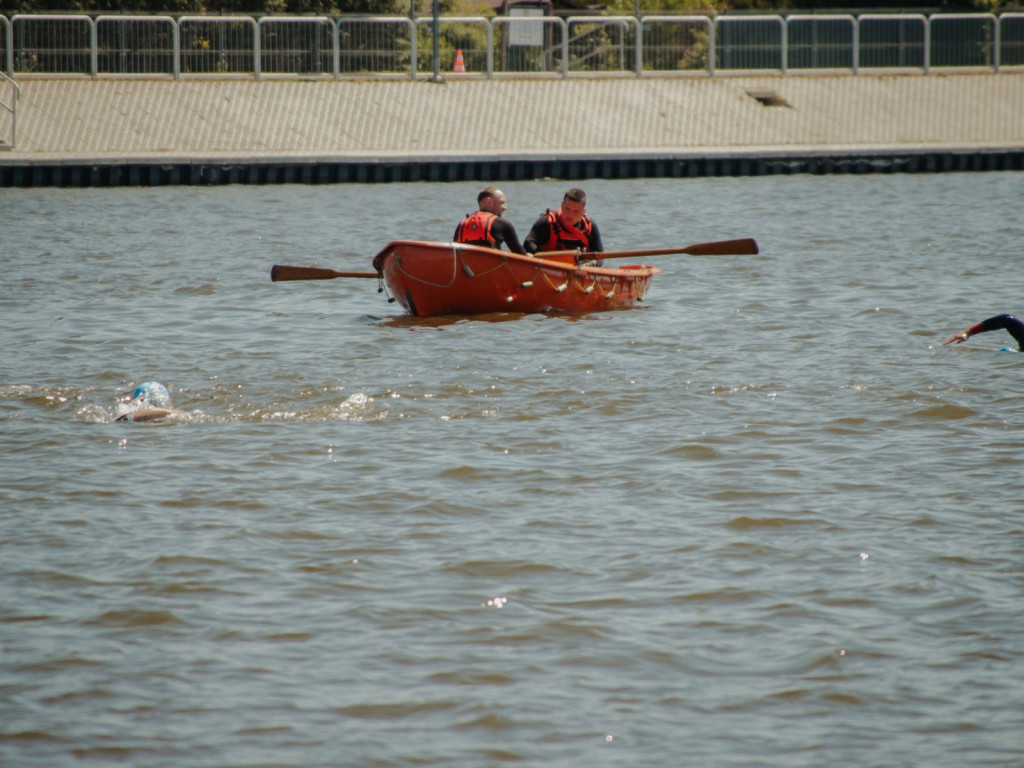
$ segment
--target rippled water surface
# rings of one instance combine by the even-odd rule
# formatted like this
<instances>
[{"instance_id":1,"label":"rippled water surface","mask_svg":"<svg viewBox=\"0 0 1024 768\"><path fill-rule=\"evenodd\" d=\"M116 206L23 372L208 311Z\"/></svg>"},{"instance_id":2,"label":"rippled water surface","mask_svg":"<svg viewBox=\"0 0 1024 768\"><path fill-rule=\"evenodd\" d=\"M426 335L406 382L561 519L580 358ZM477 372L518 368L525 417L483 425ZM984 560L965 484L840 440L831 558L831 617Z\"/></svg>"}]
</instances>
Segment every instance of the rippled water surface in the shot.
<instances>
[{"instance_id":1,"label":"rippled water surface","mask_svg":"<svg viewBox=\"0 0 1024 768\"><path fill-rule=\"evenodd\" d=\"M613 181L584 184L608 249L629 250L752 236L762 245L758 257L664 256L644 308L574 317L404 318L370 280L270 283L274 262L360 271L390 238L449 239L459 218L474 207L477 184L0 190L0 764L15 766L731 766L1012 766L1024 751L1024 519L1022 357L1003 331L944 348L940 340L997 312L1024 312L1021 274L1023 173ZM183 414L162 425L115 422L125 395L146 378L164 382ZM570 184L540 181L504 185L519 234Z\"/></svg>"}]
</instances>

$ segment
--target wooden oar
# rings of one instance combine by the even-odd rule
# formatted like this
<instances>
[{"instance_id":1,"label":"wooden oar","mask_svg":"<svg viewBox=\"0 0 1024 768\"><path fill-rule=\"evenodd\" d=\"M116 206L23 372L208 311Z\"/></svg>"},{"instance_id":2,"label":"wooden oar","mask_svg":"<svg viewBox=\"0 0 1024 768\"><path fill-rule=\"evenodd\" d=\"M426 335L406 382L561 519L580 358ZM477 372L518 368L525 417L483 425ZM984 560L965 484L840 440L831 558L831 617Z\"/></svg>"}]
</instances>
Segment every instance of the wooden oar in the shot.
<instances>
[{"instance_id":1,"label":"wooden oar","mask_svg":"<svg viewBox=\"0 0 1024 768\"><path fill-rule=\"evenodd\" d=\"M759 249L755 239L749 238L695 244L684 247L676 247L638 250L602 252L582 252L578 253L579 260L629 258L676 254L701 255L754 255L759 253ZM534 255L539 258L549 258L568 255L577 255L572 251L559 251L555 252L540 252Z\"/></svg>"},{"instance_id":2,"label":"wooden oar","mask_svg":"<svg viewBox=\"0 0 1024 768\"><path fill-rule=\"evenodd\" d=\"M271 281L278 281L317 280L339 278L380 278L379 272L360 271L339 271L327 268L280 265L273 265L271 272Z\"/></svg>"}]
</instances>

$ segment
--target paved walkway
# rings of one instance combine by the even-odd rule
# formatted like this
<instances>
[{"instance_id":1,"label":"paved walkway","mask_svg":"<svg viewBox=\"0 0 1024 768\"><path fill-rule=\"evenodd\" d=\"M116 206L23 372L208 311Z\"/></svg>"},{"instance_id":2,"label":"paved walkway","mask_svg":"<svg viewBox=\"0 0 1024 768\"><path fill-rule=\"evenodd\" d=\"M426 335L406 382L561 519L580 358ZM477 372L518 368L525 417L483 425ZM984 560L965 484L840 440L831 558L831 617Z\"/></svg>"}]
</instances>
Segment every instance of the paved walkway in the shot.
<instances>
[{"instance_id":1,"label":"paved walkway","mask_svg":"<svg viewBox=\"0 0 1024 768\"><path fill-rule=\"evenodd\" d=\"M0 163L62 159L183 157L372 158L532 157L563 153L590 156L686 153L801 151L842 151L889 148L1024 148L1024 73L974 74L813 75L543 80L460 79L450 76L444 85L423 81L390 81L22 79L15 148L0 154ZM755 97L783 103L768 107Z\"/></svg>"}]
</instances>

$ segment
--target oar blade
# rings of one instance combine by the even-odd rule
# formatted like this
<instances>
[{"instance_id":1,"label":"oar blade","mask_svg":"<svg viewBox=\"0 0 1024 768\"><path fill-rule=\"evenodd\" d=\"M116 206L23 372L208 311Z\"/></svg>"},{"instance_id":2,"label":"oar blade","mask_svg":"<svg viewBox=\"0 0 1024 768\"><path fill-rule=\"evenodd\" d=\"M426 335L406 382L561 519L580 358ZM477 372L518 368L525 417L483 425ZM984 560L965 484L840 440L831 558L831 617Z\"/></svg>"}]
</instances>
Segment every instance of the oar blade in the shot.
<instances>
[{"instance_id":1,"label":"oar blade","mask_svg":"<svg viewBox=\"0 0 1024 768\"><path fill-rule=\"evenodd\" d=\"M280 281L331 279L336 277L336 272L332 269L313 267L306 267L283 265L273 265L271 272L271 280L275 282Z\"/></svg>"},{"instance_id":2,"label":"oar blade","mask_svg":"<svg viewBox=\"0 0 1024 768\"><path fill-rule=\"evenodd\" d=\"M755 255L759 253L758 243L752 237L732 240L711 242L692 245L685 248L684 252L690 255Z\"/></svg>"},{"instance_id":3,"label":"oar blade","mask_svg":"<svg viewBox=\"0 0 1024 768\"><path fill-rule=\"evenodd\" d=\"M379 273L366 271L339 271L327 268L280 265L273 265L271 272L271 280L275 282L280 281L316 280L340 278L370 278L375 279L379 277Z\"/></svg>"}]
</instances>

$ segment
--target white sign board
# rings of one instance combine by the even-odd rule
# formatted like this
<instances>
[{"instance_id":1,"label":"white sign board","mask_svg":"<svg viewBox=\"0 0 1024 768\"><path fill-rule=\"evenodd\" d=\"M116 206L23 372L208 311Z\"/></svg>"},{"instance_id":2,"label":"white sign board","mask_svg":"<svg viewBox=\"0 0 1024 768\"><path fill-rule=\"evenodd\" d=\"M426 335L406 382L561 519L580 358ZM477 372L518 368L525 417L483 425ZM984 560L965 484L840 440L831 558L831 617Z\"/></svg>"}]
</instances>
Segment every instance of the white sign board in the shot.
<instances>
[{"instance_id":1,"label":"white sign board","mask_svg":"<svg viewBox=\"0 0 1024 768\"><path fill-rule=\"evenodd\" d=\"M542 46L544 42L544 21L516 21L509 22L507 40L509 46ZM544 9L537 7L510 7L507 15L512 18L528 18L533 17L544 18Z\"/></svg>"}]
</instances>

